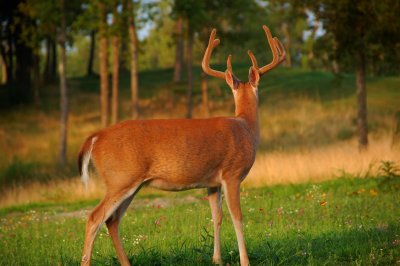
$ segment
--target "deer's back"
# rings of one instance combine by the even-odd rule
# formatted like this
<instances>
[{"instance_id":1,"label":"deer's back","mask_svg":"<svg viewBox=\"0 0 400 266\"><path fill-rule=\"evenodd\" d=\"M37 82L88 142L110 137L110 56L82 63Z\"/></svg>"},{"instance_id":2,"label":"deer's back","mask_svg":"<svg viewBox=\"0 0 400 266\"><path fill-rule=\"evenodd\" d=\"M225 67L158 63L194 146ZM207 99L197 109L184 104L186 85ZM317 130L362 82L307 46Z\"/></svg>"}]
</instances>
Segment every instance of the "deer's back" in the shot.
<instances>
[{"instance_id":1,"label":"deer's back","mask_svg":"<svg viewBox=\"0 0 400 266\"><path fill-rule=\"evenodd\" d=\"M181 184L191 185L198 182L198 186L202 186L201 182L212 182L217 176L229 171L241 172L245 168L250 168L254 160L255 150L251 137L242 121L232 118L214 118L210 119L187 119L165 120L138 120L122 122L98 132L96 141L93 148L92 157L98 171L104 176L119 176L124 175L135 176L145 179L153 179L162 185L164 179L173 186L174 180Z\"/></svg>"}]
</instances>

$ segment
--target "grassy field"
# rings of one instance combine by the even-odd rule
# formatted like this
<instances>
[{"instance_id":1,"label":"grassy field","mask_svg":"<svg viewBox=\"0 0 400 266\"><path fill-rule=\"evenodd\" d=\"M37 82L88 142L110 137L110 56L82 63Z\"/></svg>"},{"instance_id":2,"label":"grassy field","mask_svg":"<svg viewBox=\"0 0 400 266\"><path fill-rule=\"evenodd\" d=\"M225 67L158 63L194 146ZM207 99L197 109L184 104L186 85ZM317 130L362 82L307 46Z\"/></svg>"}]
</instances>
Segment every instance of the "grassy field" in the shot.
<instances>
[{"instance_id":1,"label":"grassy field","mask_svg":"<svg viewBox=\"0 0 400 266\"><path fill-rule=\"evenodd\" d=\"M373 178L362 178L348 177L316 184L282 185L261 188L243 189L241 193L245 235L250 259L252 265L398 265L400 261L400 214L398 205L400 201L400 177L393 172L394 167L382 172L384 176ZM124 245L131 262L135 265L210 265L212 254L212 223L205 190L198 190L178 193L169 193L149 191L137 195L121 224L121 233ZM84 233L85 216L88 210L94 207L97 201L85 201L68 203L23 205L0 210L0 265L79 265ZM222 255L225 265L238 265L238 253L235 234L224 202L224 220L222 226ZM118 265L115 252L104 225L95 242L93 257L93 265Z\"/></svg>"}]
</instances>

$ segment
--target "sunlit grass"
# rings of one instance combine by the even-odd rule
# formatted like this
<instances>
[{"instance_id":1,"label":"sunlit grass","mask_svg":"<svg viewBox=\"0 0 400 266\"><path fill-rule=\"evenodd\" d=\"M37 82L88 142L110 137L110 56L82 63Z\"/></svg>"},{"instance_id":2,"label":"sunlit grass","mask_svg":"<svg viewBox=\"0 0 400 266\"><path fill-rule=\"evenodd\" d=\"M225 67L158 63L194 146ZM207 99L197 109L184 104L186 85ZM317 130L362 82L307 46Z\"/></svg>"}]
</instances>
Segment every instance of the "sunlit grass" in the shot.
<instances>
[{"instance_id":1,"label":"sunlit grass","mask_svg":"<svg viewBox=\"0 0 400 266\"><path fill-rule=\"evenodd\" d=\"M243 189L241 193L245 236L252 265L303 265L307 264L320 265L394 265L400 260L400 229L398 221L398 210L400 178L386 176L379 178L348 178L316 184L283 185L254 189ZM132 203L121 225L121 234L124 245L132 264L137 265L210 265L212 254L212 222L205 190L197 190L193 192L157 194L153 197L149 194L139 192L138 196ZM0 212L0 265L74 265L79 264L83 242L85 219L89 209L93 208L95 201L77 203L47 204L7 209ZM223 261L232 265L238 265L238 253L235 235L225 203L221 237ZM93 265L118 265L114 249L106 230L103 225L95 242L93 254Z\"/></svg>"},{"instance_id":2,"label":"sunlit grass","mask_svg":"<svg viewBox=\"0 0 400 266\"><path fill-rule=\"evenodd\" d=\"M383 161L391 161L398 165L400 161L400 152L391 146L391 138L385 138L381 139L374 139L371 144L368 151L361 153L357 152L357 141L349 141L327 145L318 148L308 149L303 148L291 151L273 151L259 154L254 165L244 183L249 186L262 186L274 184L300 183L303 182L318 182L339 177L345 174L361 177L375 176L380 174L380 169Z\"/></svg>"}]
</instances>

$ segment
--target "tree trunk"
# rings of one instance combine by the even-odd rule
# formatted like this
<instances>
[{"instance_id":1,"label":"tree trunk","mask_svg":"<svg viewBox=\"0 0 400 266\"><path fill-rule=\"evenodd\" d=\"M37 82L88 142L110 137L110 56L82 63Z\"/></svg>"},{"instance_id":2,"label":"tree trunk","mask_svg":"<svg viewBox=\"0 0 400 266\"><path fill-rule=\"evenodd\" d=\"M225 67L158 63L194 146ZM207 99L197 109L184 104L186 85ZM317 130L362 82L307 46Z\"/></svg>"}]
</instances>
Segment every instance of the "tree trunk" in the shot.
<instances>
[{"instance_id":1,"label":"tree trunk","mask_svg":"<svg viewBox=\"0 0 400 266\"><path fill-rule=\"evenodd\" d=\"M357 52L356 57L356 82L357 92L356 90L357 98L358 111L357 116L357 123L359 139L359 150L362 151L368 149L368 136L367 113L367 95L366 91L365 68L365 55L364 51L360 48Z\"/></svg>"},{"instance_id":2,"label":"tree trunk","mask_svg":"<svg viewBox=\"0 0 400 266\"><path fill-rule=\"evenodd\" d=\"M333 47L333 52L334 56L332 62L332 70L334 74L338 75L340 72L340 67L338 62L337 47L337 42L335 38L334 43L332 49Z\"/></svg>"},{"instance_id":3,"label":"tree trunk","mask_svg":"<svg viewBox=\"0 0 400 266\"><path fill-rule=\"evenodd\" d=\"M127 6L129 30L130 42L130 54L131 58L130 67L131 89L131 103L132 119L137 119L139 116L138 93L138 61L137 46L138 44L133 8L131 0L127 0Z\"/></svg>"},{"instance_id":4,"label":"tree trunk","mask_svg":"<svg viewBox=\"0 0 400 266\"><path fill-rule=\"evenodd\" d=\"M395 113L394 120L393 132L392 143L392 147L396 147L400 145L400 111L398 111Z\"/></svg>"},{"instance_id":5,"label":"tree trunk","mask_svg":"<svg viewBox=\"0 0 400 266\"><path fill-rule=\"evenodd\" d=\"M46 54L45 65L43 75L43 79L46 81L50 79L50 70L51 58L51 54L52 50L51 49L51 45L49 37L47 37L46 40Z\"/></svg>"},{"instance_id":6,"label":"tree trunk","mask_svg":"<svg viewBox=\"0 0 400 266\"><path fill-rule=\"evenodd\" d=\"M187 77L188 81L187 94L187 112L186 117L188 118L192 118L192 111L193 105L192 101L193 81L193 52L193 44L194 34L192 28L188 22L188 31L187 52Z\"/></svg>"},{"instance_id":7,"label":"tree trunk","mask_svg":"<svg viewBox=\"0 0 400 266\"><path fill-rule=\"evenodd\" d=\"M40 96L40 91L39 91L41 84L40 66L40 62L39 47L35 47L36 51L34 55L33 56L33 78L34 96L33 94L34 100L34 104L37 106L39 106L41 101Z\"/></svg>"},{"instance_id":8,"label":"tree trunk","mask_svg":"<svg viewBox=\"0 0 400 266\"><path fill-rule=\"evenodd\" d=\"M6 84L7 82L7 67L5 57L3 51L0 55L0 59L1 73L1 79L0 84Z\"/></svg>"},{"instance_id":9,"label":"tree trunk","mask_svg":"<svg viewBox=\"0 0 400 266\"><path fill-rule=\"evenodd\" d=\"M32 98L32 81L31 77L33 61L33 52L32 48L26 45L25 43L17 41L15 45L16 65L15 74L16 78L17 76L15 89L16 89L14 97L14 102L19 103L24 103L31 102ZM16 28L17 35L16 33L16 38L19 38L22 33L22 29L18 26Z\"/></svg>"},{"instance_id":10,"label":"tree trunk","mask_svg":"<svg viewBox=\"0 0 400 266\"><path fill-rule=\"evenodd\" d=\"M90 46L88 62L87 69L87 76L89 76L93 75L93 68L94 56L95 48L96 34L95 30L92 30L90 34Z\"/></svg>"},{"instance_id":11,"label":"tree trunk","mask_svg":"<svg viewBox=\"0 0 400 266\"><path fill-rule=\"evenodd\" d=\"M112 66L112 104L111 123L113 124L117 123L118 119L119 99L119 54L120 38L118 29L119 27L118 23L119 23L117 19L119 15L117 10L118 2L116 2L114 7L113 16L113 25L114 31L112 39L112 59L113 57Z\"/></svg>"},{"instance_id":12,"label":"tree trunk","mask_svg":"<svg viewBox=\"0 0 400 266\"><path fill-rule=\"evenodd\" d=\"M57 70L56 72L57 66L57 60L58 62L57 55L57 49L56 44L54 40L50 39L51 49L51 58L50 73L50 77L49 75L50 80L52 80L56 79L57 75Z\"/></svg>"},{"instance_id":13,"label":"tree trunk","mask_svg":"<svg viewBox=\"0 0 400 266\"><path fill-rule=\"evenodd\" d=\"M209 103L208 90L208 78L206 74L202 71L201 74L201 83L202 99L202 103L203 115L206 117L210 117ZM203 36L205 45L205 49L207 47L208 43L208 30L206 26L203 30Z\"/></svg>"},{"instance_id":14,"label":"tree trunk","mask_svg":"<svg viewBox=\"0 0 400 266\"><path fill-rule=\"evenodd\" d=\"M9 84L13 82L14 80L14 61L13 63L14 51L13 40L12 33L10 27L12 27L8 23L6 33L7 31L7 47L8 45L7 56L4 58L7 58L6 63L7 61L7 83Z\"/></svg>"},{"instance_id":15,"label":"tree trunk","mask_svg":"<svg viewBox=\"0 0 400 266\"><path fill-rule=\"evenodd\" d=\"M61 53L61 58L59 64L60 86L60 110L61 108L60 125L61 129L60 134L60 145L59 162L63 167L66 163L67 139L67 134L68 112L68 93L67 88L65 71L66 65L66 19L65 0L61 0L62 16L60 36L59 41Z\"/></svg>"},{"instance_id":16,"label":"tree trunk","mask_svg":"<svg viewBox=\"0 0 400 266\"><path fill-rule=\"evenodd\" d=\"M285 39L285 46L286 56L285 65L286 67L290 67L292 66L291 55L291 41L290 34L289 32L287 23L282 23L281 25L281 29Z\"/></svg>"},{"instance_id":17,"label":"tree trunk","mask_svg":"<svg viewBox=\"0 0 400 266\"><path fill-rule=\"evenodd\" d=\"M100 80L100 100L101 126L104 127L108 126L109 122L109 91L108 68L108 48L107 31L106 12L105 8L105 4L100 2L99 5L100 18L99 25L99 58Z\"/></svg>"},{"instance_id":18,"label":"tree trunk","mask_svg":"<svg viewBox=\"0 0 400 266\"><path fill-rule=\"evenodd\" d=\"M176 50L174 68L174 72L173 81L176 82L180 82L181 80L181 76L183 61L183 52L184 48L183 43L183 21L182 17L179 17L176 22L176 33L175 31L176 37L175 35L176 41Z\"/></svg>"}]
</instances>

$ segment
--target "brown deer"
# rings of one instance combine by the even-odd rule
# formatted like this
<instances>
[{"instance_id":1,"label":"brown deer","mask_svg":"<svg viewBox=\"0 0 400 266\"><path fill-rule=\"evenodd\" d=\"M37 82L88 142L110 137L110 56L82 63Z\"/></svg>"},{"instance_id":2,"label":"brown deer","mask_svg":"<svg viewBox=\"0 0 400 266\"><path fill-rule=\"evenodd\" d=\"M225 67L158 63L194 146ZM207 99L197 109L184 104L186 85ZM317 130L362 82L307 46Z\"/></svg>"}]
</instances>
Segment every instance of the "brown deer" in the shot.
<instances>
[{"instance_id":1,"label":"brown deer","mask_svg":"<svg viewBox=\"0 0 400 266\"><path fill-rule=\"evenodd\" d=\"M227 59L227 70L222 72L211 69L209 63L213 49L219 44L219 40L215 39L216 29L212 31L202 62L203 71L211 76L224 79L232 90L235 102L235 116L204 119L181 119L125 121L106 128L88 137L81 148L78 161L80 173L84 182L88 181L88 165L91 158L106 187L106 195L99 205L89 214L87 221L82 261L82 265L89 265L95 237L101 225L105 222L116 250L121 265L130 265L129 260L123 249L118 230L121 218L135 195L144 184L161 190L176 191L198 188L207 188L214 227L214 246L213 263L221 264L220 241L220 226L222 221L221 188L224 192L236 234L240 255L240 265L249 265L242 227L242 214L240 204L240 185L248 173L254 162L259 138L258 109L258 94L257 89L260 76L280 64L285 58L284 48L277 38L273 38L268 28L263 26L269 44L273 53L272 63L260 68L252 52L248 51L252 64L249 71L249 82L242 82L232 74L231 55Z\"/></svg>"}]
</instances>

